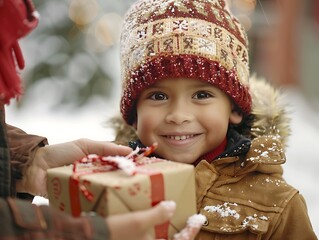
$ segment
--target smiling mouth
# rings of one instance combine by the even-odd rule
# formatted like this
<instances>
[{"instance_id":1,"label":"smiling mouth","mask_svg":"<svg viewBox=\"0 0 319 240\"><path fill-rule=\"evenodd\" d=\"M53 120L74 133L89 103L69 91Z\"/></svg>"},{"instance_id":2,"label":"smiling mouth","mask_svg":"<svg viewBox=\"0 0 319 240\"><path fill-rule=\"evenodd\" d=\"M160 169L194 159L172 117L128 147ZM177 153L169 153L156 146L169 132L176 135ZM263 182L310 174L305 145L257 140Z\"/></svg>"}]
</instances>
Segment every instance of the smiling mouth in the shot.
<instances>
[{"instance_id":1,"label":"smiling mouth","mask_svg":"<svg viewBox=\"0 0 319 240\"><path fill-rule=\"evenodd\" d=\"M189 134L191 135L165 135L166 138L173 140L182 141L187 139L192 138L197 135L193 134Z\"/></svg>"}]
</instances>

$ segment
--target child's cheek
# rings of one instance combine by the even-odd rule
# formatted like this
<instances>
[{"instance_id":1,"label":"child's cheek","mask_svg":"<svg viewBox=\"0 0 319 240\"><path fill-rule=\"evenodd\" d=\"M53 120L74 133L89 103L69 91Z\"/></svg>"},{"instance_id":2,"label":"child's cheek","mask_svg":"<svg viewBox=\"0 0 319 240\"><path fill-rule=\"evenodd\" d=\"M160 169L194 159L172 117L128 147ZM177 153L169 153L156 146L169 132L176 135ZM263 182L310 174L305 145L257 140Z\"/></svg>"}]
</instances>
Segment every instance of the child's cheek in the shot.
<instances>
[{"instance_id":1,"label":"child's cheek","mask_svg":"<svg viewBox=\"0 0 319 240\"><path fill-rule=\"evenodd\" d=\"M142 143L146 146L150 145L152 144L151 137L154 129L153 128L152 121L146 117L144 118L139 118L139 120L137 126L137 134Z\"/></svg>"}]
</instances>

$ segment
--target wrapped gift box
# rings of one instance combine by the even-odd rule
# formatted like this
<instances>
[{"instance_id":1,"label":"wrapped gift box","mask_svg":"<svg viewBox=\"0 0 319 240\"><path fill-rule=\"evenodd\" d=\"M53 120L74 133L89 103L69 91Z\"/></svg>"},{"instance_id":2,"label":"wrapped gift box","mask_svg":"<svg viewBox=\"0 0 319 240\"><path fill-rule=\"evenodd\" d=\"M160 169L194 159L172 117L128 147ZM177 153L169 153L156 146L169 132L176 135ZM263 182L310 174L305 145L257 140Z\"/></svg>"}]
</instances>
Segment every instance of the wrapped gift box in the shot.
<instances>
[{"instance_id":1,"label":"wrapped gift box","mask_svg":"<svg viewBox=\"0 0 319 240\"><path fill-rule=\"evenodd\" d=\"M181 230L185 225L188 217L196 213L195 180L194 175L194 168L192 165L157 159L148 159L136 167L136 173L132 176L127 175L123 170L104 169L106 167L85 165L79 167L80 171L74 177L74 170L72 165L48 170L48 186L49 204L63 211L70 213L74 216L78 216L83 212L95 212L102 216L125 213L149 208L164 200L172 200L176 202L177 206L176 213L170 222L154 228L152 234L157 238L168 238Z\"/></svg>"}]
</instances>

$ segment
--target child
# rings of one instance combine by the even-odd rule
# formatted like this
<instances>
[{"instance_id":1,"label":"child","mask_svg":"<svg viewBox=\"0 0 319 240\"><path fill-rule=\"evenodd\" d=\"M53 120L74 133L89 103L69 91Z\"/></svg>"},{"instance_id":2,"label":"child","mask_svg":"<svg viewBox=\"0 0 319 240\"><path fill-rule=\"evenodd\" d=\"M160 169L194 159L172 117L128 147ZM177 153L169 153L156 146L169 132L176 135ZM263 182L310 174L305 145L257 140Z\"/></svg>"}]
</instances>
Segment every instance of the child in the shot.
<instances>
[{"instance_id":1,"label":"child","mask_svg":"<svg viewBox=\"0 0 319 240\"><path fill-rule=\"evenodd\" d=\"M278 93L265 82L261 82L249 77L248 46L246 33L238 21L232 16L223 0L139 0L131 8L125 17L121 40L121 58L123 89L121 103L121 114L127 124L133 126L138 137L129 143L132 148L139 146L147 146L157 142L158 147L154 154L160 158L196 165L197 203L198 212L206 216L208 220L198 235L199 239L317 239L312 229L303 197L283 179L281 166L285 161L284 146L288 131L284 109L277 104ZM119 135L117 140L128 140ZM127 129L122 129L122 133L128 134Z\"/></svg>"}]
</instances>

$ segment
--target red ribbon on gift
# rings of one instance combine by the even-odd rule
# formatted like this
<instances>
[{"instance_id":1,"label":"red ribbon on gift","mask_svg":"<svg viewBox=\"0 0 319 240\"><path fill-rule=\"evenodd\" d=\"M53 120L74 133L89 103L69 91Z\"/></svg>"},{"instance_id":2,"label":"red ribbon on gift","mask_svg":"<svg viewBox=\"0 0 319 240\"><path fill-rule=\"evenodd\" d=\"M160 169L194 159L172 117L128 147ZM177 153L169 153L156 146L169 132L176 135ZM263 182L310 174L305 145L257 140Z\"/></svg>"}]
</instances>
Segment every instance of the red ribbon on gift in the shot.
<instances>
[{"instance_id":1,"label":"red ribbon on gift","mask_svg":"<svg viewBox=\"0 0 319 240\"><path fill-rule=\"evenodd\" d=\"M133 175L138 172L133 168L142 164L141 160L156 150L157 144L153 144L152 146L141 149L137 149L127 156L125 157L103 157L96 155L89 155L73 164L73 173L69 180L69 190L71 205L71 211L73 216L77 217L81 215L80 193L82 193L88 201L93 201L94 195L86 188L86 182L81 182L80 177L84 175L117 170L121 169L129 175ZM149 174L151 185L151 192L152 206L156 205L165 199L164 182L163 175L158 172L139 172L143 174ZM156 238L166 239L168 236L169 221L163 224L155 226L155 234ZM84 165L89 164L95 167L93 168L87 168L83 171L79 170L79 165ZM120 159L126 161L126 166L122 165Z\"/></svg>"},{"instance_id":2,"label":"red ribbon on gift","mask_svg":"<svg viewBox=\"0 0 319 240\"><path fill-rule=\"evenodd\" d=\"M151 185L151 192L152 206L156 206L159 203L165 199L164 185L164 181L163 176L160 172L156 174L150 175ZM169 221L166 222L160 225L155 226L155 233L156 239L167 239L168 237Z\"/></svg>"}]
</instances>

